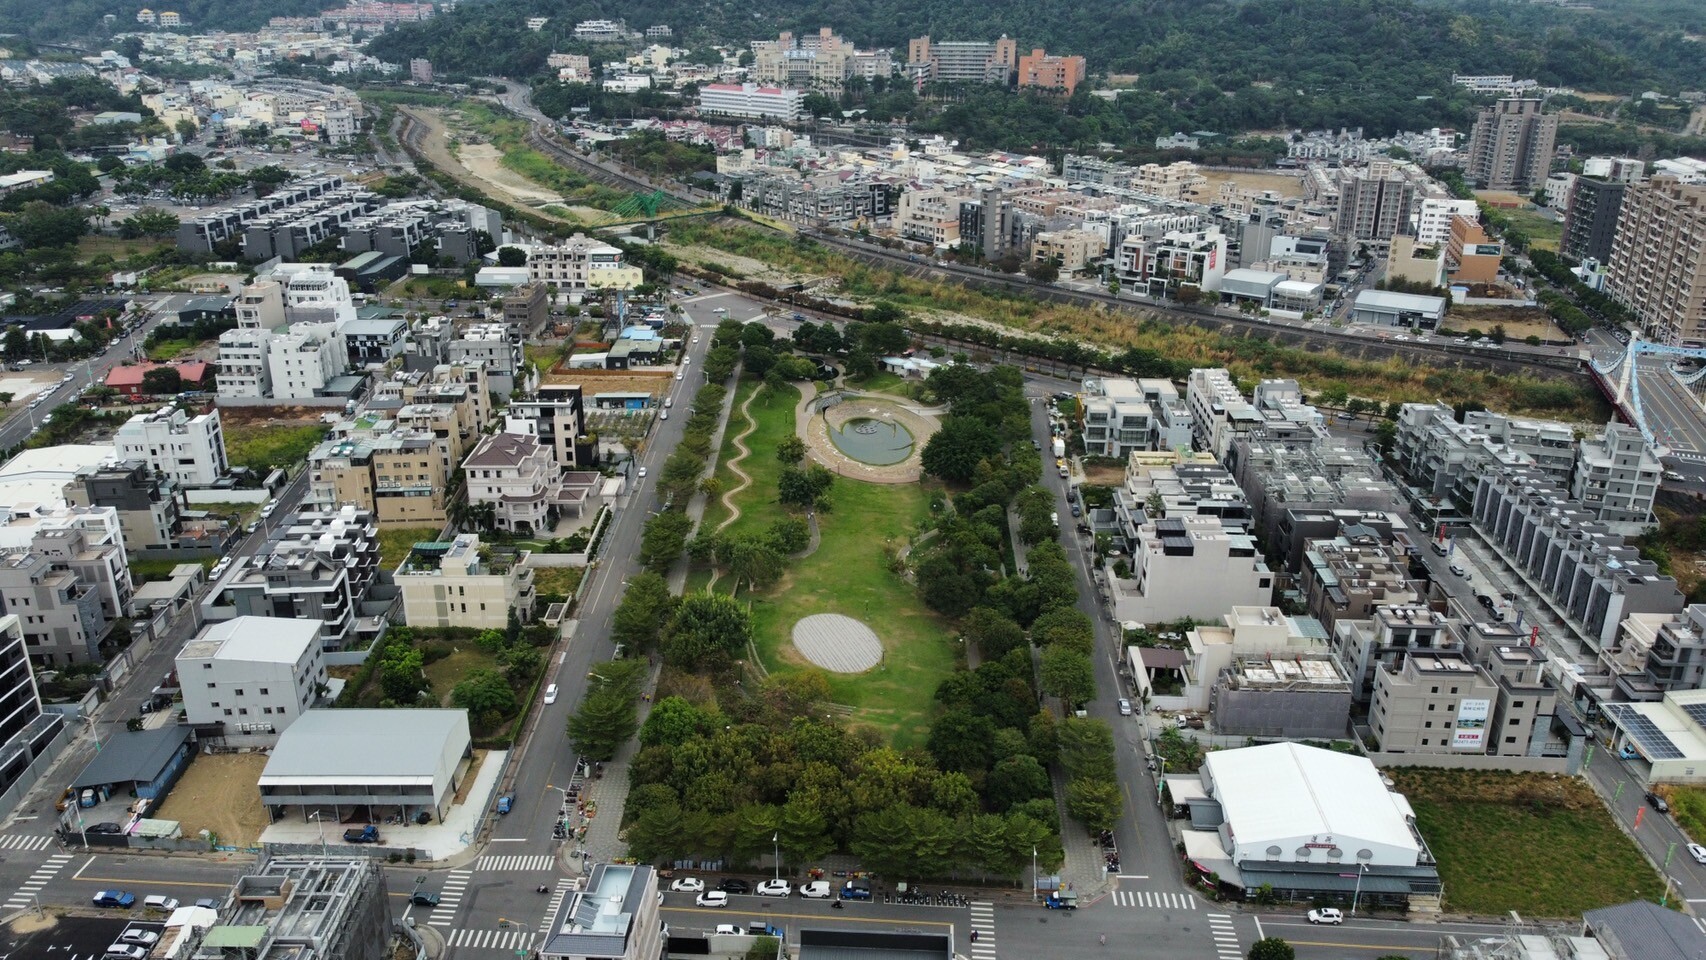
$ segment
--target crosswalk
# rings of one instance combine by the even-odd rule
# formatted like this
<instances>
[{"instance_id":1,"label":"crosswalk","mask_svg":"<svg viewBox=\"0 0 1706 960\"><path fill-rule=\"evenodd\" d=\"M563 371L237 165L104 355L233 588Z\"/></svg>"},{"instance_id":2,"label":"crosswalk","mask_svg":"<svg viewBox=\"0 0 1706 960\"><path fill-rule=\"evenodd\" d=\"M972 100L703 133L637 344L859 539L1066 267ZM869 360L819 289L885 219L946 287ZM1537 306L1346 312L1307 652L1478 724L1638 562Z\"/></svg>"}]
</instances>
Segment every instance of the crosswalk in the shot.
<instances>
[{"instance_id":1,"label":"crosswalk","mask_svg":"<svg viewBox=\"0 0 1706 960\"><path fill-rule=\"evenodd\" d=\"M0 836L0 850L34 851L47 849L55 841L51 835L38 835L34 836L20 835Z\"/></svg>"},{"instance_id":2,"label":"crosswalk","mask_svg":"<svg viewBox=\"0 0 1706 960\"><path fill-rule=\"evenodd\" d=\"M975 934L975 941L968 937L965 953L974 960L995 960L997 954L993 903L972 901L968 908L970 930Z\"/></svg>"},{"instance_id":3,"label":"crosswalk","mask_svg":"<svg viewBox=\"0 0 1706 960\"><path fill-rule=\"evenodd\" d=\"M466 892L466 888L473 871L464 869L450 871L444 884L439 893L439 903L432 911L427 921L428 926L445 927L451 926L460 903Z\"/></svg>"},{"instance_id":4,"label":"crosswalk","mask_svg":"<svg viewBox=\"0 0 1706 960\"><path fill-rule=\"evenodd\" d=\"M574 878L561 878L557 883L547 904L544 916L539 926L539 933L543 935L549 935L551 931L551 926L565 897L570 893L578 889L578 880Z\"/></svg>"},{"instance_id":5,"label":"crosswalk","mask_svg":"<svg viewBox=\"0 0 1706 960\"><path fill-rule=\"evenodd\" d=\"M515 855L493 856L481 856L476 862L476 869L484 871L544 871L554 869L555 861L551 855Z\"/></svg>"},{"instance_id":6,"label":"crosswalk","mask_svg":"<svg viewBox=\"0 0 1706 960\"><path fill-rule=\"evenodd\" d=\"M510 929L491 930L460 929L451 933L447 941L448 946L475 949L514 951L529 951L536 935L533 931Z\"/></svg>"},{"instance_id":7,"label":"crosswalk","mask_svg":"<svg viewBox=\"0 0 1706 960\"><path fill-rule=\"evenodd\" d=\"M17 891L0 906L0 910L15 910L34 904L42 888L57 875L66 864L73 859L70 855L53 855L33 872Z\"/></svg>"},{"instance_id":8,"label":"crosswalk","mask_svg":"<svg viewBox=\"0 0 1706 960\"><path fill-rule=\"evenodd\" d=\"M1173 910L1198 910L1198 899L1190 894L1153 891L1136 891L1116 890L1110 895L1114 906L1122 907Z\"/></svg>"},{"instance_id":9,"label":"crosswalk","mask_svg":"<svg viewBox=\"0 0 1706 960\"><path fill-rule=\"evenodd\" d=\"M1209 920L1210 934L1214 941L1214 946L1220 960L1240 960L1243 955L1239 945L1237 933L1230 915L1210 913L1205 915Z\"/></svg>"}]
</instances>

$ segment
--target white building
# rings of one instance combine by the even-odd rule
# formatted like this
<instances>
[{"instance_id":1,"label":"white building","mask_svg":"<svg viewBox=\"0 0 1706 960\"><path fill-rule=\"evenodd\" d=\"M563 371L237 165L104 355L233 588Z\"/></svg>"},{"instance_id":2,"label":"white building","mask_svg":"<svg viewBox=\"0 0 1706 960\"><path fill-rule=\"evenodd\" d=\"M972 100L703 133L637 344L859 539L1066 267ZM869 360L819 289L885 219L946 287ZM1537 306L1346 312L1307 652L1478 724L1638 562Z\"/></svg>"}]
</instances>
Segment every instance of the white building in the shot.
<instances>
[{"instance_id":1,"label":"white building","mask_svg":"<svg viewBox=\"0 0 1706 960\"><path fill-rule=\"evenodd\" d=\"M624 39L626 32L622 24L605 18L578 22L574 28L574 39L591 42L614 42Z\"/></svg>"},{"instance_id":2,"label":"white building","mask_svg":"<svg viewBox=\"0 0 1706 960\"><path fill-rule=\"evenodd\" d=\"M1087 454L1124 459L1134 451L1189 449L1191 442L1190 413L1172 382L1164 379L1106 379L1085 379L1079 399L1082 412L1083 437Z\"/></svg>"},{"instance_id":3,"label":"white building","mask_svg":"<svg viewBox=\"0 0 1706 960\"><path fill-rule=\"evenodd\" d=\"M223 738L229 746L239 743L268 743L321 699L329 682L320 641L321 621L257 616L244 616L209 625L177 654L175 661L183 695L186 718L203 739Z\"/></svg>"},{"instance_id":4,"label":"white building","mask_svg":"<svg viewBox=\"0 0 1706 960\"><path fill-rule=\"evenodd\" d=\"M218 368L216 376L216 394L222 398L265 398L271 396L271 380L267 359L268 344L273 334L263 325L226 331L219 335ZM282 312L282 300L278 306Z\"/></svg>"},{"instance_id":5,"label":"white building","mask_svg":"<svg viewBox=\"0 0 1706 960\"><path fill-rule=\"evenodd\" d=\"M328 264L281 264L273 270L271 277L283 281L285 318L291 325L303 322L343 324L356 319L356 310L348 283L344 278L335 275Z\"/></svg>"},{"instance_id":6,"label":"white building","mask_svg":"<svg viewBox=\"0 0 1706 960\"><path fill-rule=\"evenodd\" d=\"M547 517L558 482L558 472L549 447L542 446L535 436L500 433L485 437L463 463L466 492L470 506L477 508L490 503L495 512L495 522L499 529L539 533L547 529Z\"/></svg>"},{"instance_id":7,"label":"white building","mask_svg":"<svg viewBox=\"0 0 1706 960\"><path fill-rule=\"evenodd\" d=\"M270 397L277 400L310 399L319 396L329 383L348 369L347 343L334 323L297 323L281 333L269 335L266 340L266 368L271 387Z\"/></svg>"},{"instance_id":8,"label":"white building","mask_svg":"<svg viewBox=\"0 0 1706 960\"><path fill-rule=\"evenodd\" d=\"M1209 452L1223 462L1235 439L1261 426L1296 432L1325 427L1325 419L1313 406L1304 402L1300 385L1295 380L1283 379L1264 380L1256 385L1250 399L1245 398L1228 371L1223 368L1195 368L1188 377L1186 400L1196 448Z\"/></svg>"},{"instance_id":9,"label":"white building","mask_svg":"<svg viewBox=\"0 0 1706 960\"><path fill-rule=\"evenodd\" d=\"M1426 197L1420 203L1416 224L1416 239L1419 247L1443 247L1449 242L1451 220L1457 216L1478 217L1479 211L1475 200L1445 196L1441 197Z\"/></svg>"},{"instance_id":10,"label":"white building","mask_svg":"<svg viewBox=\"0 0 1706 960\"><path fill-rule=\"evenodd\" d=\"M270 279L258 279L253 283L245 285L234 304L236 311L239 329L257 329L276 330L286 325L284 286L280 282Z\"/></svg>"},{"instance_id":11,"label":"white building","mask_svg":"<svg viewBox=\"0 0 1706 960\"><path fill-rule=\"evenodd\" d=\"M1153 625L1186 617L1211 622L1233 606L1266 607L1272 600L1274 579L1253 536L1215 516L1190 515L1149 521L1138 528L1129 577L1118 577L1112 562L1107 565L1115 619Z\"/></svg>"},{"instance_id":12,"label":"white building","mask_svg":"<svg viewBox=\"0 0 1706 960\"><path fill-rule=\"evenodd\" d=\"M805 91L793 88L760 86L752 83L739 84L707 84L699 89L699 113L710 116L727 116L792 121L805 118Z\"/></svg>"},{"instance_id":13,"label":"white building","mask_svg":"<svg viewBox=\"0 0 1706 960\"><path fill-rule=\"evenodd\" d=\"M422 555L420 548L394 579L402 594L404 621L411 626L505 629L509 612L513 609L522 622L531 622L534 606L532 569L512 557L483 558L481 541L476 534L460 534L449 544L436 544L434 553L442 549L442 555Z\"/></svg>"},{"instance_id":14,"label":"white building","mask_svg":"<svg viewBox=\"0 0 1706 960\"><path fill-rule=\"evenodd\" d=\"M182 408L169 406L153 413L135 415L117 430L114 441L119 459L139 459L148 463L154 470L171 478L183 487L208 487L230 471L219 411L215 409L192 417Z\"/></svg>"},{"instance_id":15,"label":"white building","mask_svg":"<svg viewBox=\"0 0 1706 960\"><path fill-rule=\"evenodd\" d=\"M358 809L365 814L361 822L381 822L385 816L399 816L409 822L423 812L441 823L448 814L472 752L467 712L449 709L348 709L307 711L282 734L258 781L262 800L273 820L293 814L304 820L318 810L335 826Z\"/></svg>"},{"instance_id":16,"label":"white building","mask_svg":"<svg viewBox=\"0 0 1706 960\"><path fill-rule=\"evenodd\" d=\"M596 239L578 234L559 244L529 248L526 279L531 282L551 284L560 291L577 292L593 289L631 289L643 282L643 271L639 268L625 265L621 249Z\"/></svg>"},{"instance_id":17,"label":"white building","mask_svg":"<svg viewBox=\"0 0 1706 960\"><path fill-rule=\"evenodd\" d=\"M1637 427L1612 421L1599 437L1579 440L1570 494L1587 509L1595 510L1602 521L1646 527L1652 522L1654 503L1663 473L1663 464L1653 446L1647 442Z\"/></svg>"},{"instance_id":18,"label":"white building","mask_svg":"<svg viewBox=\"0 0 1706 960\"><path fill-rule=\"evenodd\" d=\"M1210 698L1216 682L1235 659L1262 656L1284 659L1328 654L1330 649L1318 620L1286 616L1277 607L1265 606L1239 606L1218 618L1220 626L1203 626L1186 632L1187 648L1183 651L1164 651L1163 657L1155 658L1153 648L1127 647L1127 659L1133 669L1140 695L1167 709L1207 710L1211 707ZM1156 695L1147 663L1147 659L1173 660L1181 652L1185 655L1179 669L1185 684L1177 696Z\"/></svg>"}]
</instances>

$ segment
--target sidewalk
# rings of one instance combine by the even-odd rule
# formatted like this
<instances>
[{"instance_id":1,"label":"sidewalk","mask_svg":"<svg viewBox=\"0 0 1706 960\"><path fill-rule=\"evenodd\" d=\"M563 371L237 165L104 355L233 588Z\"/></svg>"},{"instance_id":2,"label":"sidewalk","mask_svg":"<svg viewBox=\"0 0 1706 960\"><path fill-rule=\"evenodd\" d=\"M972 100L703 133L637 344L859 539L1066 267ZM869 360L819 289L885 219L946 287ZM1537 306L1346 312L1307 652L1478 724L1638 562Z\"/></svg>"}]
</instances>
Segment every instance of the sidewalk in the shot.
<instances>
[{"instance_id":1,"label":"sidewalk","mask_svg":"<svg viewBox=\"0 0 1706 960\"><path fill-rule=\"evenodd\" d=\"M1070 777L1057 764L1051 775L1058 814L1062 828L1061 838L1066 861L1058 872L1066 887L1078 893L1081 902L1087 902L1107 892L1109 885L1109 875L1099 842L1090 838L1086 830L1067 814L1064 797Z\"/></svg>"},{"instance_id":2,"label":"sidewalk","mask_svg":"<svg viewBox=\"0 0 1706 960\"><path fill-rule=\"evenodd\" d=\"M724 435L731 417L742 367L738 364L729 381L724 384L727 388L717 427L711 438L710 447L711 452L701 479L708 478L716 473ZM683 555L673 563L666 578L672 593L679 595L684 589L690 566L689 560ZM689 500L684 512L694 523L688 539L697 535L708 501L705 493L695 492Z\"/></svg>"},{"instance_id":3,"label":"sidewalk","mask_svg":"<svg viewBox=\"0 0 1706 960\"><path fill-rule=\"evenodd\" d=\"M588 780L580 807L581 822L585 824L585 831L570 856L578 856L580 873L589 873L589 864L607 862L626 856L626 845L619 837L624 808L629 789L628 765L637 747L637 738L630 738L610 761L604 764L602 777ZM654 689L661 670L661 665L652 669L644 686L647 693L638 710L638 721L643 726L653 704L650 693Z\"/></svg>"}]
</instances>

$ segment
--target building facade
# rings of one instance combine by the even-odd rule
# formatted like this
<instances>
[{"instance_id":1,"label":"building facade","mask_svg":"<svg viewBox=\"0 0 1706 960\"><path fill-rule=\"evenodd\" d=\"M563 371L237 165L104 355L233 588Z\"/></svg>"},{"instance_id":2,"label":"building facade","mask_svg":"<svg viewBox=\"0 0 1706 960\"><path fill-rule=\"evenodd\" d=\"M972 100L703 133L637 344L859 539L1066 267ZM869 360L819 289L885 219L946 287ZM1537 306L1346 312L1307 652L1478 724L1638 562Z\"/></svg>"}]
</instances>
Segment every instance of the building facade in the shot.
<instances>
[{"instance_id":1,"label":"building facade","mask_svg":"<svg viewBox=\"0 0 1706 960\"><path fill-rule=\"evenodd\" d=\"M1555 148L1558 117L1542 113L1543 100L1511 97L1502 99L1480 110L1471 132L1465 170L1467 177L1483 189L1527 193L1539 188L1547 180Z\"/></svg>"},{"instance_id":2,"label":"building facade","mask_svg":"<svg viewBox=\"0 0 1706 960\"><path fill-rule=\"evenodd\" d=\"M1591 259L1601 264L1609 263L1622 204L1627 185L1624 181L1583 176L1577 176L1572 184L1560 247L1560 254L1564 259L1577 262Z\"/></svg>"},{"instance_id":3,"label":"building facade","mask_svg":"<svg viewBox=\"0 0 1706 960\"><path fill-rule=\"evenodd\" d=\"M329 687L320 641L320 624L312 620L245 616L207 626L198 637L185 644L175 658L186 718L202 739L219 738L230 744L269 744L304 712L317 704Z\"/></svg>"},{"instance_id":4,"label":"building facade","mask_svg":"<svg viewBox=\"0 0 1706 960\"><path fill-rule=\"evenodd\" d=\"M220 414L216 408L193 416L180 407L170 406L152 413L136 415L119 428L114 439L118 458L144 460L154 470L186 488L209 487L230 471Z\"/></svg>"},{"instance_id":5,"label":"building facade","mask_svg":"<svg viewBox=\"0 0 1706 960\"><path fill-rule=\"evenodd\" d=\"M1706 343L1706 184L1686 182L1671 176L1655 176L1645 184L1628 186L1621 204L1605 284L1606 292L1634 312L1646 339L1665 344L1699 346Z\"/></svg>"},{"instance_id":6,"label":"building facade","mask_svg":"<svg viewBox=\"0 0 1706 960\"><path fill-rule=\"evenodd\" d=\"M533 619L535 595L531 568L513 556L490 555L476 534L461 534L448 544L435 544L425 552L419 547L396 579L402 597L404 621L411 626L505 629L511 610L525 624Z\"/></svg>"}]
</instances>

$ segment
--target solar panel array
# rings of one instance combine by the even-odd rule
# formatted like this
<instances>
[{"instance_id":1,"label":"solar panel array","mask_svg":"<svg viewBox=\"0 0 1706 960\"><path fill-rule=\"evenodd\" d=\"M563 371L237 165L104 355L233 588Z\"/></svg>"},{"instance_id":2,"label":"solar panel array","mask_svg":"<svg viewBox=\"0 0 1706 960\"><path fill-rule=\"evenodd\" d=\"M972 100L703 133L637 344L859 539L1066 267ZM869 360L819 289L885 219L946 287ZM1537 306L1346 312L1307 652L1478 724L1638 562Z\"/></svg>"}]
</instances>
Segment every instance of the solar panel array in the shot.
<instances>
[{"instance_id":1,"label":"solar panel array","mask_svg":"<svg viewBox=\"0 0 1706 960\"><path fill-rule=\"evenodd\" d=\"M1606 704L1604 709L1635 743L1642 753L1651 761L1681 759L1685 756L1672 742L1649 718L1635 710L1632 704Z\"/></svg>"},{"instance_id":2,"label":"solar panel array","mask_svg":"<svg viewBox=\"0 0 1706 960\"><path fill-rule=\"evenodd\" d=\"M1692 703L1683 705L1683 709L1688 716L1697 723L1706 726L1706 703Z\"/></svg>"}]
</instances>

